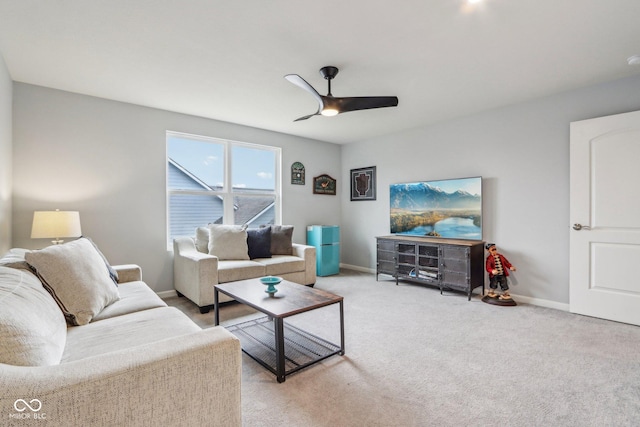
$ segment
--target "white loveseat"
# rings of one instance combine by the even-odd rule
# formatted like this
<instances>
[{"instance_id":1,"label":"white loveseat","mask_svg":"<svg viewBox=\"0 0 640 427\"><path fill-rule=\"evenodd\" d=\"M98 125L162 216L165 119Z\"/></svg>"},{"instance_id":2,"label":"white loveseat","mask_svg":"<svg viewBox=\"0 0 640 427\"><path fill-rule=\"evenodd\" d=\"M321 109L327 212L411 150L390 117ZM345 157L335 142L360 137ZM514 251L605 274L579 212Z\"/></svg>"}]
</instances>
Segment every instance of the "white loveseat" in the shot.
<instances>
[{"instance_id":1,"label":"white loveseat","mask_svg":"<svg viewBox=\"0 0 640 427\"><path fill-rule=\"evenodd\" d=\"M186 297L199 306L201 313L209 312L213 308L214 300L214 285L222 283L268 276L276 276L303 285L313 286L316 281L316 247L291 242L293 226L270 226L272 232L267 240L252 239L253 233L260 234L266 230L249 230L244 233L236 227L231 234L224 234L235 227L229 226L197 227L195 237L187 236L174 239L174 286L178 295ZM220 302L225 302L231 299L225 295L219 294Z\"/></svg>"},{"instance_id":2,"label":"white loveseat","mask_svg":"<svg viewBox=\"0 0 640 427\"><path fill-rule=\"evenodd\" d=\"M97 313L89 314L89 322L81 326L71 325L51 293L44 287L39 269L36 275L23 258L27 251L14 249L0 261L0 418L3 425L85 426L200 425L241 426L241 351L239 341L221 326L203 330L176 308L167 306L141 279L141 269L134 265L113 267L118 284L112 283L118 298ZM64 306L73 312L73 302Z\"/></svg>"}]
</instances>

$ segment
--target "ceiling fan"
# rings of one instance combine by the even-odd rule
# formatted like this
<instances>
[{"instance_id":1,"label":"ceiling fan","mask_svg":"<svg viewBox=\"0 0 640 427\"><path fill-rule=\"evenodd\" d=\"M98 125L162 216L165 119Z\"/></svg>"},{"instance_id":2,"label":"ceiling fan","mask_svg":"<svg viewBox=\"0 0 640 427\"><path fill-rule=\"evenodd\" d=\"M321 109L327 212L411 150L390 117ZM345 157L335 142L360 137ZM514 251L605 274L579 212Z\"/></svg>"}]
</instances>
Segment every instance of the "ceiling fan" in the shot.
<instances>
[{"instance_id":1,"label":"ceiling fan","mask_svg":"<svg viewBox=\"0 0 640 427\"><path fill-rule=\"evenodd\" d=\"M304 116L293 121L305 120L315 115L334 116L338 114L353 111L370 109L388 107L394 107L398 105L398 98L394 96L354 97L334 97L331 92L331 81L338 73L338 68L333 66L325 66L319 70L322 77L328 81L328 94L325 96L321 95L306 81L296 74L289 74L284 76L288 81L308 92L317 100L319 107L316 113Z\"/></svg>"}]
</instances>

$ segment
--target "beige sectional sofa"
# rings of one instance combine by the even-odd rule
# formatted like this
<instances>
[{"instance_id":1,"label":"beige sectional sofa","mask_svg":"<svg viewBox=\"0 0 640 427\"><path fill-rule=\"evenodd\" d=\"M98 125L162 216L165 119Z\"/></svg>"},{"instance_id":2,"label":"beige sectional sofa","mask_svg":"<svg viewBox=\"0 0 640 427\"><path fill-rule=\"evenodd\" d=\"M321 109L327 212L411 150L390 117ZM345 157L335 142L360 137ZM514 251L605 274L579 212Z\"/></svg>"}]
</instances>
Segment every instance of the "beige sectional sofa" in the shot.
<instances>
[{"instance_id":1,"label":"beige sectional sofa","mask_svg":"<svg viewBox=\"0 0 640 427\"><path fill-rule=\"evenodd\" d=\"M174 251L174 286L179 296L186 297L198 305L202 314L210 311L214 303L214 285L234 281L270 276L277 276L302 285L314 285L316 281L316 254L315 247L291 242L291 238L293 230L293 226L270 226L271 234L264 229L246 230L242 227L212 225L196 228L196 235L175 238L173 243ZM220 303L231 299L220 293Z\"/></svg>"},{"instance_id":2,"label":"beige sectional sofa","mask_svg":"<svg viewBox=\"0 0 640 427\"><path fill-rule=\"evenodd\" d=\"M65 280L74 275L74 265L57 267L54 263L31 256L38 267L28 263L31 251L14 249L0 260L0 421L3 425L83 426L202 425L241 426L241 351L239 341L221 326L203 330L177 309L166 305L142 280L140 267L133 265L112 267L112 272L118 284L112 282L105 264L93 272L104 287L102 292L115 295L115 300L100 309L78 307L87 302L76 287L76 298L70 299L57 287L52 266L61 270ZM86 280L91 274L82 276L82 286L94 286ZM74 248L88 251L86 242Z\"/></svg>"}]
</instances>

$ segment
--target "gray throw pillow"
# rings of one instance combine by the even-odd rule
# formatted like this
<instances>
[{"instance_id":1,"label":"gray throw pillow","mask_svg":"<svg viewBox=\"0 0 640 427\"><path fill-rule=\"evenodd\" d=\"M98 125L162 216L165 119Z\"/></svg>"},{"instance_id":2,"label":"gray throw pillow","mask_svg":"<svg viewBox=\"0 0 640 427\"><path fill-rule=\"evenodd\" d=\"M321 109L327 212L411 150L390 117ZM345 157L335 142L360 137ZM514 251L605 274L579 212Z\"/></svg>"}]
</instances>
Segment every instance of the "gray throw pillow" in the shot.
<instances>
[{"instance_id":1,"label":"gray throw pillow","mask_svg":"<svg viewBox=\"0 0 640 427\"><path fill-rule=\"evenodd\" d=\"M265 228L249 229L247 231L248 254L250 259L261 258L271 258L271 227L263 227Z\"/></svg>"},{"instance_id":2,"label":"gray throw pillow","mask_svg":"<svg viewBox=\"0 0 640 427\"><path fill-rule=\"evenodd\" d=\"M294 227L290 225L271 225L271 255L292 255L293 251L292 246L292 234L294 230Z\"/></svg>"},{"instance_id":3,"label":"gray throw pillow","mask_svg":"<svg viewBox=\"0 0 640 427\"><path fill-rule=\"evenodd\" d=\"M247 233L245 228L241 226L225 225L209 225L210 232L208 249L208 253L216 256L221 260L249 260L247 238Z\"/></svg>"},{"instance_id":4,"label":"gray throw pillow","mask_svg":"<svg viewBox=\"0 0 640 427\"><path fill-rule=\"evenodd\" d=\"M45 288L49 291L56 301L70 324L75 325L86 325L104 308L119 299L118 288L114 286L104 261L92 243L85 238L80 239L59 245L53 245L43 249L30 252L25 255L26 260L35 271Z\"/></svg>"}]
</instances>

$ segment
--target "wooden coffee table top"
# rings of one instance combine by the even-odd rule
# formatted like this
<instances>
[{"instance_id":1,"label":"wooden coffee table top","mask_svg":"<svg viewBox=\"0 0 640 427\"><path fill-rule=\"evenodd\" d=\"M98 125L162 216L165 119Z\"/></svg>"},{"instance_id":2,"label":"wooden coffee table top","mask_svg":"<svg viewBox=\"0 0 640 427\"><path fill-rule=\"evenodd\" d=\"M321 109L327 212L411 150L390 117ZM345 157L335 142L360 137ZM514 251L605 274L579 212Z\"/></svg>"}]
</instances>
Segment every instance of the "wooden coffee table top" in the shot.
<instances>
[{"instance_id":1,"label":"wooden coffee table top","mask_svg":"<svg viewBox=\"0 0 640 427\"><path fill-rule=\"evenodd\" d=\"M265 292L266 286L261 283L259 279L251 279L238 281L215 285L217 290L263 313L275 318L286 317L336 303L341 302L343 297L329 292L294 283L284 280L276 286L277 291L272 297Z\"/></svg>"}]
</instances>

